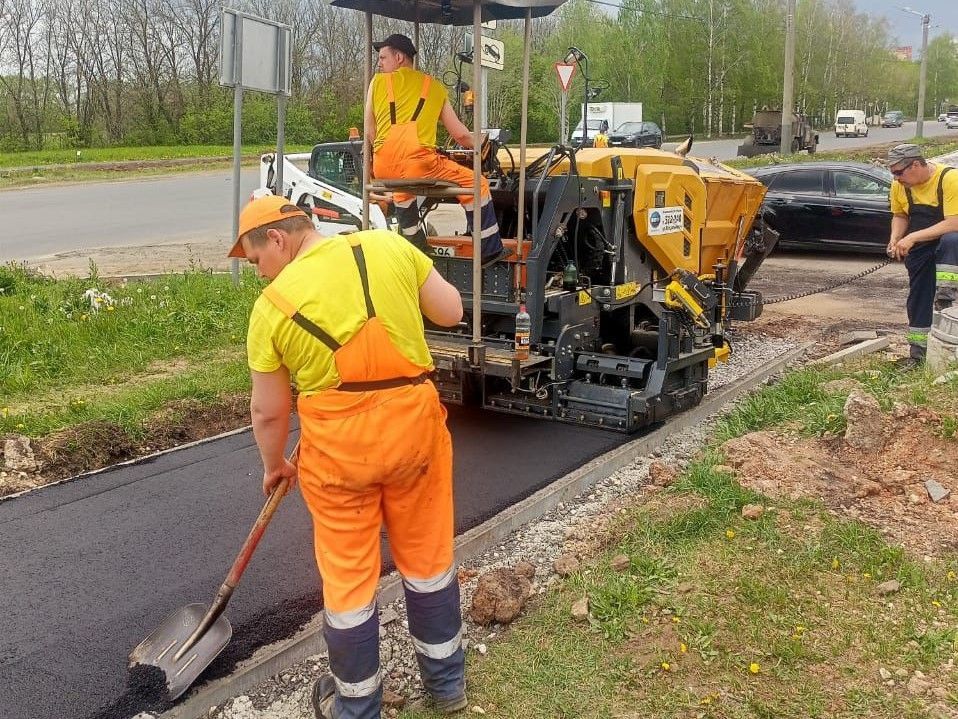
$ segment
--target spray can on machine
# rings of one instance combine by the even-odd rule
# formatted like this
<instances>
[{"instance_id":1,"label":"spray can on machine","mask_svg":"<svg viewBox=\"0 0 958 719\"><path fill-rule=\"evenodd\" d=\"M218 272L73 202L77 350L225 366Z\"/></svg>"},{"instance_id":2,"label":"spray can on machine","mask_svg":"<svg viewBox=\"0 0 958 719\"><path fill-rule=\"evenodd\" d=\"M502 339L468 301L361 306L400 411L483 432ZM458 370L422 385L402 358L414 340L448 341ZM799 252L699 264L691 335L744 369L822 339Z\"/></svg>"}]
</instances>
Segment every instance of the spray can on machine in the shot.
<instances>
[{"instance_id":1,"label":"spray can on machine","mask_svg":"<svg viewBox=\"0 0 958 719\"><path fill-rule=\"evenodd\" d=\"M520 305L519 311L516 315L515 320L515 332L514 337L515 357L518 361L528 359L530 352L531 318L523 301Z\"/></svg>"}]
</instances>

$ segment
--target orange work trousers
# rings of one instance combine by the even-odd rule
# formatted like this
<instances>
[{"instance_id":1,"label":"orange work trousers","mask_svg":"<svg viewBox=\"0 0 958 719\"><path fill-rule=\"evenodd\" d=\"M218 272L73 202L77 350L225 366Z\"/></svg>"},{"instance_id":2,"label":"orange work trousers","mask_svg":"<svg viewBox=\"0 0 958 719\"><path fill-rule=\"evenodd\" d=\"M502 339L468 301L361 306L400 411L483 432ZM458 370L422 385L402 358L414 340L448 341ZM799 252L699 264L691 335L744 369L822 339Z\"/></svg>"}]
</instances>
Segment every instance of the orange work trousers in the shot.
<instances>
[{"instance_id":1,"label":"orange work trousers","mask_svg":"<svg viewBox=\"0 0 958 719\"><path fill-rule=\"evenodd\" d=\"M369 606L375 597L381 566L381 526L385 523L395 564L405 578L430 578L447 571L453 563L453 503L451 439L445 423L447 414L431 381L372 392L326 392L298 398L302 437L299 458L300 488L313 518L316 560L322 577L325 607L335 613L349 612Z\"/></svg>"}]
</instances>

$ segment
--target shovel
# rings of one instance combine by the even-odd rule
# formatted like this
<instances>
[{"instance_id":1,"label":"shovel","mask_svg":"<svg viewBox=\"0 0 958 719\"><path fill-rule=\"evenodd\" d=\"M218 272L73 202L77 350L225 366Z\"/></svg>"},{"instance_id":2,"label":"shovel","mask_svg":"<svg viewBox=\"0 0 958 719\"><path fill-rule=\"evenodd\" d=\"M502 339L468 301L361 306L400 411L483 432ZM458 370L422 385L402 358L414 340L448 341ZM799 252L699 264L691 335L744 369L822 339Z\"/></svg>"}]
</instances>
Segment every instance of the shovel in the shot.
<instances>
[{"instance_id":1,"label":"shovel","mask_svg":"<svg viewBox=\"0 0 958 719\"><path fill-rule=\"evenodd\" d=\"M155 690L161 689L164 680L166 687L166 699L171 702L183 694L195 680L225 647L232 635L231 625L223 613L267 526L289 486L289 479L284 479L273 488L228 574L208 609L201 603L189 604L171 615L130 653L128 667L140 682ZM290 461L294 461L299 443L290 454ZM163 672L164 678L160 678L155 669Z\"/></svg>"}]
</instances>

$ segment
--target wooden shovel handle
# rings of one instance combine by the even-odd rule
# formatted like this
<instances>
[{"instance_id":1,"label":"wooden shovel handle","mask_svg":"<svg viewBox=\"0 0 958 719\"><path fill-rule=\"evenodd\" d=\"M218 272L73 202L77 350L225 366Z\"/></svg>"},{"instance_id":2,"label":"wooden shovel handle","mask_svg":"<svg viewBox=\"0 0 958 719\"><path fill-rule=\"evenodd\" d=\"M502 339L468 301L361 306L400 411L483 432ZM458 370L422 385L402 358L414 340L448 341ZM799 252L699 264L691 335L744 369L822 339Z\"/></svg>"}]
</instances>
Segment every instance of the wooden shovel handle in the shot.
<instances>
[{"instance_id":1,"label":"wooden shovel handle","mask_svg":"<svg viewBox=\"0 0 958 719\"><path fill-rule=\"evenodd\" d=\"M177 662L189 649L193 647L224 611L236 586L245 570L268 524L289 487L289 478L284 478L273 488L233 564L226 579L220 587L207 612L191 635L173 657ZM299 446L298 440L287 460L295 463Z\"/></svg>"}]
</instances>

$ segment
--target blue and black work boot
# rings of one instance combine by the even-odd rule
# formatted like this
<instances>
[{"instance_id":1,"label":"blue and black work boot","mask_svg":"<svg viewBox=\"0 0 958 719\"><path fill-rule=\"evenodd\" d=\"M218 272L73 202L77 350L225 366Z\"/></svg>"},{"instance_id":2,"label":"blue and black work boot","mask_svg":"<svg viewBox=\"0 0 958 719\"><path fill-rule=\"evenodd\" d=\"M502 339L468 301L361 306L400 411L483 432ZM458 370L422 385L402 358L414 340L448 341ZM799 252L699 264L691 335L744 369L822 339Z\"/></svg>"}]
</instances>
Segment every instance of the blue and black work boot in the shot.
<instances>
[{"instance_id":1,"label":"blue and black work boot","mask_svg":"<svg viewBox=\"0 0 958 719\"><path fill-rule=\"evenodd\" d=\"M335 701L336 697L335 688L335 681L331 674L324 674L315 683L313 687L311 699L316 719L337 719L337 715L335 712Z\"/></svg>"},{"instance_id":2,"label":"blue and black work boot","mask_svg":"<svg viewBox=\"0 0 958 719\"><path fill-rule=\"evenodd\" d=\"M441 713L446 714L453 714L463 710L468 707L468 701L464 692L455 696L441 699L432 696L432 704L435 709Z\"/></svg>"}]
</instances>

